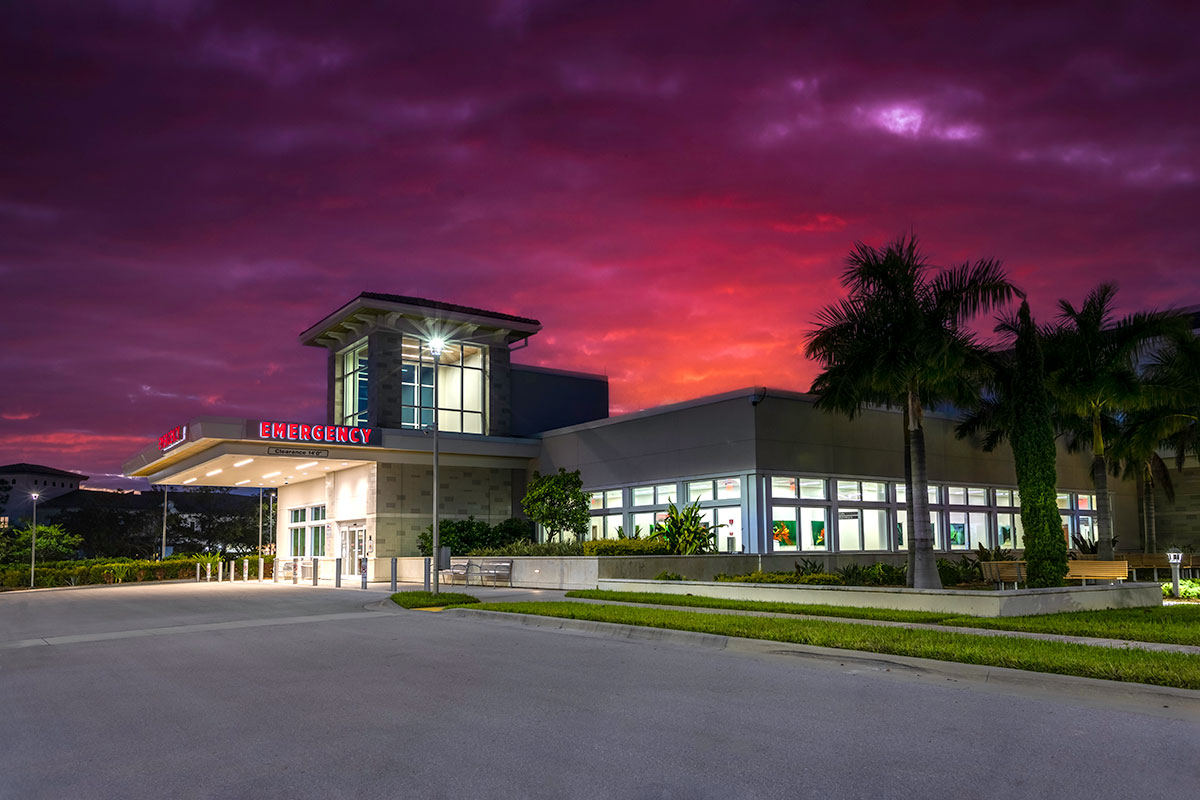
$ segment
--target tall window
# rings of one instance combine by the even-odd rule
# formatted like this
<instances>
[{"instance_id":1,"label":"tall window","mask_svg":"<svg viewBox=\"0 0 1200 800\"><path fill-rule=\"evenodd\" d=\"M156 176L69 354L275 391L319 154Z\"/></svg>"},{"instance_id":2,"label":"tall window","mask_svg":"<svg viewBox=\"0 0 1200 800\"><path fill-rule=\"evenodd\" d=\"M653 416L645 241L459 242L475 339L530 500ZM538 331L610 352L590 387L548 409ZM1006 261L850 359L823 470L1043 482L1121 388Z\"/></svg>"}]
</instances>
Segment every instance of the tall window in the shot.
<instances>
[{"instance_id":1,"label":"tall window","mask_svg":"<svg viewBox=\"0 0 1200 800\"><path fill-rule=\"evenodd\" d=\"M484 348L476 345L448 342L436 360L437 378L437 418L440 431L484 434L484 399L485 395ZM405 428L421 428L432 424L434 417L434 378L435 360L426 343L415 338L405 337L402 343L403 358L401 370L402 413L401 426Z\"/></svg>"},{"instance_id":2,"label":"tall window","mask_svg":"<svg viewBox=\"0 0 1200 800\"><path fill-rule=\"evenodd\" d=\"M367 356L368 349L365 341L343 352L340 357L341 361L342 413L340 424L357 427L367 425L368 385Z\"/></svg>"},{"instance_id":3,"label":"tall window","mask_svg":"<svg viewBox=\"0 0 1200 800\"><path fill-rule=\"evenodd\" d=\"M288 530L292 557L317 556L324 556L326 536L326 508L323 504L314 506L289 509L289 525ZM306 523L321 523L316 525L306 525Z\"/></svg>"}]
</instances>

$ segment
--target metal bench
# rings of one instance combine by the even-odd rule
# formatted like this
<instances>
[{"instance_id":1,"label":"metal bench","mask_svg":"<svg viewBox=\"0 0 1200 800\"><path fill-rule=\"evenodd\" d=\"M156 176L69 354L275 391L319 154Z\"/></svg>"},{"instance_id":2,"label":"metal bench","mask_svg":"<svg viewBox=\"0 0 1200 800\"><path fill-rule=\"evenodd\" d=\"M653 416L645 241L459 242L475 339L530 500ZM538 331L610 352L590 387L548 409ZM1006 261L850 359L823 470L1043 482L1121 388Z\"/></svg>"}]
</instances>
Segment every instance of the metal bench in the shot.
<instances>
[{"instance_id":1,"label":"metal bench","mask_svg":"<svg viewBox=\"0 0 1200 800\"><path fill-rule=\"evenodd\" d=\"M470 570L472 565L470 559L464 558L451 558L450 569L444 569L439 571L440 579L448 585L452 585L456 583L459 578L464 586L469 583Z\"/></svg>"},{"instance_id":2,"label":"metal bench","mask_svg":"<svg viewBox=\"0 0 1200 800\"><path fill-rule=\"evenodd\" d=\"M985 580L996 584L997 588L1001 590L1006 589L1008 583L1012 583L1015 589L1019 588L1019 583L1027 580L1024 561L981 561L979 564Z\"/></svg>"},{"instance_id":3,"label":"metal bench","mask_svg":"<svg viewBox=\"0 0 1200 800\"><path fill-rule=\"evenodd\" d=\"M480 585L483 585L486 579L491 578L493 587L497 585L500 579L505 580L511 587L513 562L511 559L499 559L489 558L484 560L478 565L477 572L480 578Z\"/></svg>"}]
</instances>

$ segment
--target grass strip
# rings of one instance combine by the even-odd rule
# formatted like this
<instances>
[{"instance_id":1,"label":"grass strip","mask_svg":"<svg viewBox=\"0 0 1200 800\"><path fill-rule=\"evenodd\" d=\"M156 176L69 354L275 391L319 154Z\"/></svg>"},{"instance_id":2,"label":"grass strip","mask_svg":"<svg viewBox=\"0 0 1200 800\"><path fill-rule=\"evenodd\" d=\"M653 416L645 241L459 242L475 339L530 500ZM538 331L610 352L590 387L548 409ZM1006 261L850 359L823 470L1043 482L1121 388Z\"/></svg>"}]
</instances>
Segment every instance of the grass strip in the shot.
<instances>
[{"instance_id":1,"label":"grass strip","mask_svg":"<svg viewBox=\"0 0 1200 800\"><path fill-rule=\"evenodd\" d=\"M957 617L945 620L939 624L1002 630L1093 637L1174 644L1200 646L1200 606L1173 606L1069 612L1025 617L986 618L976 617Z\"/></svg>"},{"instance_id":2,"label":"grass strip","mask_svg":"<svg viewBox=\"0 0 1200 800\"><path fill-rule=\"evenodd\" d=\"M659 593L598 590L575 590L566 592L566 597L672 606L709 608L863 619L936 624L948 619L958 619L961 615L950 613L809 604L802 604L774 601L754 601Z\"/></svg>"},{"instance_id":3,"label":"grass strip","mask_svg":"<svg viewBox=\"0 0 1200 800\"><path fill-rule=\"evenodd\" d=\"M431 592L419 590L399 592L391 595L391 600L404 608L413 609L456 606L479 603L478 598L467 594L459 593L441 592L435 595Z\"/></svg>"},{"instance_id":4,"label":"grass strip","mask_svg":"<svg viewBox=\"0 0 1200 800\"><path fill-rule=\"evenodd\" d=\"M751 601L645 592L619 592L599 590L580 590L566 593L570 597L659 605L756 611L858 619L927 623L940 625L1174 644L1200 646L1200 605L1185 605L1069 612L1022 617L991 618L947 613L799 604L773 601Z\"/></svg>"},{"instance_id":5,"label":"grass strip","mask_svg":"<svg viewBox=\"0 0 1200 800\"><path fill-rule=\"evenodd\" d=\"M699 613L682 610L565 602L483 603L478 608L485 610L661 628L913 657L1191 689L1200 689L1200 655L1105 647L1047 641L970 635L956 632L852 624L850 622Z\"/></svg>"}]
</instances>

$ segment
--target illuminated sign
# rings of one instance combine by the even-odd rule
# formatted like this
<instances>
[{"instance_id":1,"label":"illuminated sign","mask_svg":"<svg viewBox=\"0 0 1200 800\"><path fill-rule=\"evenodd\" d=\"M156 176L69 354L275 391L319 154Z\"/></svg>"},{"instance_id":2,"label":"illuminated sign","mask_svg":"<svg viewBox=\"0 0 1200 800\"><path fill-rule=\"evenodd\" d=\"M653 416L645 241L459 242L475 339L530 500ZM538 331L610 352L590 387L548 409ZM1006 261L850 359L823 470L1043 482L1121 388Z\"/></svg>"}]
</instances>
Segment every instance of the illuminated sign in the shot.
<instances>
[{"instance_id":1,"label":"illuminated sign","mask_svg":"<svg viewBox=\"0 0 1200 800\"><path fill-rule=\"evenodd\" d=\"M267 421L260 421L257 430L259 438L271 440L306 442L317 442L362 445L379 445L377 429L331 425L314 425L295 423Z\"/></svg>"},{"instance_id":2,"label":"illuminated sign","mask_svg":"<svg viewBox=\"0 0 1200 800\"><path fill-rule=\"evenodd\" d=\"M187 425L176 427L159 437L159 445L160 451L165 451L185 441L187 437Z\"/></svg>"}]
</instances>

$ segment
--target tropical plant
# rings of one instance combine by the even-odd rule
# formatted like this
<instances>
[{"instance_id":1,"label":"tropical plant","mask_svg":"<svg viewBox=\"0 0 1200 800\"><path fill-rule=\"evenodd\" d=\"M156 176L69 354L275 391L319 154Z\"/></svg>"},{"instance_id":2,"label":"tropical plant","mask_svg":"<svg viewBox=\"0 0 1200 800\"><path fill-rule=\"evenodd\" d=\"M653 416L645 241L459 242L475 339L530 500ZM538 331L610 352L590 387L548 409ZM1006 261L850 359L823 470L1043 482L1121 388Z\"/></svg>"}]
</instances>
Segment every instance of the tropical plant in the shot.
<instances>
[{"instance_id":1,"label":"tropical plant","mask_svg":"<svg viewBox=\"0 0 1200 800\"><path fill-rule=\"evenodd\" d=\"M976 378L982 359L982 349L965 326L970 318L1009 300L1014 291L998 262L987 259L943 270L931 276L929 263L919 250L916 235L900 236L880 250L859 242L848 257L842 283L849 291L848 298L819 312L818 327L807 335L806 353L824 368L810 389L818 396L816 407L853 417L871 404L888 404L904 409L905 445L911 473L906 469L912 526L909 573L916 588L940 588L941 583L934 559L928 504L928 474L924 433L924 409L946 401L964 403L977 396Z\"/></svg>"},{"instance_id":2,"label":"tropical plant","mask_svg":"<svg viewBox=\"0 0 1200 800\"><path fill-rule=\"evenodd\" d=\"M1068 568L1066 546L1061 534L1060 517L1056 502L1056 448L1052 401L1047 388L1042 343L1043 334L1034 323L1027 301L1023 301L1016 315L1001 318L995 330L1004 335L1011 345L1008 349L991 351L986 358L987 370L984 392L955 430L958 437L981 435L983 449L990 452L1007 438L1013 452L1021 509L1028 583L1032 587L1062 586Z\"/></svg>"},{"instance_id":3,"label":"tropical plant","mask_svg":"<svg viewBox=\"0 0 1200 800\"><path fill-rule=\"evenodd\" d=\"M800 575L805 575L823 573L826 571L823 563L810 559L803 558L799 561L794 563L796 573Z\"/></svg>"},{"instance_id":4,"label":"tropical plant","mask_svg":"<svg viewBox=\"0 0 1200 800\"><path fill-rule=\"evenodd\" d=\"M1076 445L1088 447L1093 455L1092 475L1097 505L1098 554L1107 561L1113 558L1113 532L1108 490L1109 456L1107 448L1106 423L1135 411L1152 407L1162 396L1150 387L1139 372L1138 362L1153 347L1170 338L1183 335L1189 327L1186 318L1177 312L1139 312L1115 321L1113 311L1117 285L1105 282L1089 293L1079 309L1066 300L1059 300L1059 323L1047 337L1048 384L1061 414L1060 422Z\"/></svg>"},{"instance_id":5,"label":"tropical plant","mask_svg":"<svg viewBox=\"0 0 1200 800\"><path fill-rule=\"evenodd\" d=\"M724 525L711 525L704 520L698 502L681 509L677 508L674 503L670 503L664 520L660 521L648 539L659 539L667 543L670 553L681 555L712 553L717 551L717 529Z\"/></svg>"},{"instance_id":6,"label":"tropical plant","mask_svg":"<svg viewBox=\"0 0 1200 800\"><path fill-rule=\"evenodd\" d=\"M552 541L564 533L571 533L578 539L582 539L586 533L590 518L589 507L590 494L583 491L581 475L578 470L569 473L560 467L557 474L543 475L535 471L521 503L523 511L532 521L542 526L548 540Z\"/></svg>"},{"instance_id":7,"label":"tropical plant","mask_svg":"<svg viewBox=\"0 0 1200 800\"><path fill-rule=\"evenodd\" d=\"M977 547L975 553L975 558L977 562L1009 561L1016 560L1012 550L1000 547L990 548L981 543Z\"/></svg>"}]
</instances>

